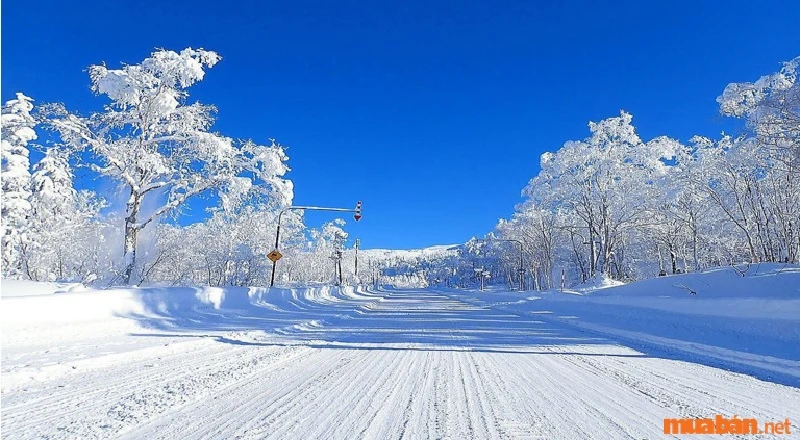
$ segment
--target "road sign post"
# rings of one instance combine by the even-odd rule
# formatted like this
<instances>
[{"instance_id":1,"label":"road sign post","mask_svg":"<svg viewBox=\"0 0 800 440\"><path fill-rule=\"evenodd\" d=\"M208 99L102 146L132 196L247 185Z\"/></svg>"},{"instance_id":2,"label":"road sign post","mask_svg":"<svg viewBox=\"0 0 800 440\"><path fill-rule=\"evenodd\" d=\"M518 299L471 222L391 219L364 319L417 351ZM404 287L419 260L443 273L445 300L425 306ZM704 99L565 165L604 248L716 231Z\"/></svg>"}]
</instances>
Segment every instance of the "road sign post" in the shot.
<instances>
[{"instance_id":1,"label":"road sign post","mask_svg":"<svg viewBox=\"0 0 800 440\"><path fill-rule=\"evenodd\" d=\"M475 271L475 275L479 280L479 288L482 292L484 289L484 279L491 273L482 267L472 269Z\"/></svg>"},{"instance_id":2,"label":"road sign post","mask_svg":"<svg viewBox=\"0 0 800 440\"><path fill-rule=\"evenodd\" d=\"M276 249L275 249L267 255L267 258L273 262L273 263L277 262L281 257L282 259L282 254Z\"/></svg>"}]
</instances>

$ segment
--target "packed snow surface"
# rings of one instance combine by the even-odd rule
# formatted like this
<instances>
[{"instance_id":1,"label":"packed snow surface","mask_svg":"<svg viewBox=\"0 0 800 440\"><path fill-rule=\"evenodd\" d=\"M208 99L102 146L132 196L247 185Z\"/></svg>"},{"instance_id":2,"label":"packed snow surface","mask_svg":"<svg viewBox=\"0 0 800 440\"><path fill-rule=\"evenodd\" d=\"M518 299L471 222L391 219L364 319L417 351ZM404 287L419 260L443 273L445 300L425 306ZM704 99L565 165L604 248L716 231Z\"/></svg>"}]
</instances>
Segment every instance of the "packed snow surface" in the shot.
<instances>
[{"instance_id":1,"label":"packed snow surface","mask_svg":"<svg viewBox=\"0 0 800 440\"><path fill-rule=\"evenodd\" d=\"M214 438L576 438L663 438L663 418L728 416L753 417L762 422L792 420L792 438L800 429L800 269L764 266L742 277L731 270L669 277L569 295L558 292L529 292L446 290L394 290L316 286L300 288L159 288L82 290L76 285L2 282L2 430L3 439L117 438L136 439Z\"/></svg>"}]
</instances>

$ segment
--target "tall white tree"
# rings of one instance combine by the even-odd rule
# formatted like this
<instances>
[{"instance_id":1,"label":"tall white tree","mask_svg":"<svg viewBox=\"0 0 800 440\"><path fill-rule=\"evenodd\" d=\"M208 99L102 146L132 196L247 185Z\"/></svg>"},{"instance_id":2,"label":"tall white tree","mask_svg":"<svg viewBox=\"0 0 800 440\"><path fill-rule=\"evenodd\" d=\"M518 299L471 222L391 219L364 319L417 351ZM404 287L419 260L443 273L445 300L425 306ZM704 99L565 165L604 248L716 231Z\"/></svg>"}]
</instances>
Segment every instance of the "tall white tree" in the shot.
<instances>
[{"instance_id":1,"label":"tall white tree","mask_svg":"<svg viewBox=\"0 0 800 440\"><path fill-rule=\"evenodd\" d=\"M502 238L519 240L523 243L527 272L532 276L535 287L551 288L553 285L552 280L559 234L557 222L558 214L541 208L540 206L521 206L517 213L508 221L501 219L495 229Z\"/></svg>"},{"instance_id":2,"label":"tall white tree","mask_svg":"<svg viewBox=\"0 0 800 440\"><path fill-rule=\"evenodd\" d=\"M782 261L796 262L800 256L800 228L797 220L800 216L800 177L775 162L771 152L754 137L734 137L726 136L718 141L700 137L693 138L702 172L694 176L700 181L697 187L720 212L723 220L729 228L730 243L739 246L744 252L734 249L729 249L732 259L746 259L752 262L767 261L773 262Z\"/></svg>"},{"instance_id":3,"label":"tall white tree","mask_svg":"<svg viewBox=\"0 0 800 440\"><path fill-rule=\"evenodd\" d=\"M49 148L42 159L34 166L34 172L31 178L31 197L32 213L29 225L31 238L36 247L25 255L26 265L31 278L37 280L48 280L83 279L96 276L95 269L90 262L95 255L91 249L100 238L99 230L103 228L96 221L103 203L96 198L94 193L89 191L76 191L73 186L74 175L65 152L55 148Z\"/></svg>"},{"instance_id":4,"label":"tall white tree","mask_svg":"<svg viewBox=\"0 0 800 440\"><path fill-rule=\"evenodd\" d=\"M781 162L795 174L800 173L800 81L798 81L798 68L800 68L800 56L782 64L782 69L775 73L763 76L754 82L730 83L717 99L722 113L731 117L744 118L760 144L770 150L774 159Z\"/></svg>"},{"instance_id":5,"label":"tall white tree","mask_svg":"<svg viewBox=\"0 0 800 440\"><path fill-rule=\"evenodd\" d=\"M224 208L232 209L254 191L262 191L277 205L289 203L292 197L292 183L281 178L288 170L285 163L288 159L280 145L273 143L265 147L251 142L235 142L230 138L209 131L214 119L215 107L199 103L187 103L187 88L204 78L206 68L212 67L222 58L214 52L188 48L179 52L158 50L140 63L112 70L103 65L91 66L90 71L93 92L108 97L111 101L104 110L84 119L57 107L52 110L50 122L66 142L76 149L88 149L96 159L94 170L120 184L127 197L124 232L124 267L121 273L124 282L129 284L136 262L137 242L141 231L164 214L173 213L191 198L204 193L219 195ZM142 208L146 204L157 206L146 212Z\"/></svg>"},{"instance_id":6,"label":"tall white tree","mask_svg":"<svg viewBox=\"0 0 800 440\"><path fill-rule=\"evenodd\" d=\"M718 150L724 157L725 173L721 176L728 186L733 208L725 208L725 199L717 196L715 200L727 213L734 212L730 219L746 236L752 260L797 262L800 258L800 161L800 82L798 76L800 57L784 63L781 71L763 76L754 82L730 83L717 99L723 114L744 119L750 131L750 136L730 140Z\"/></svg>"},{"instance_id":7,"label":"tall white tree","mask_svg":"<svg viewBox=\"0 0 800 440\"><path fill-rule=\"evenodd\" d=\"M665 159L673 157L676 143L664 138L658 138L646 143L641 140L632 124L632 115L622 111L620 116L589 124L592 135L582 141L569 141L555 153L545 153L541 160L542 172L532 180L525 191L534 204L554 211L565 210L574 216L577 221L565 226L589 248L588 261L590 278L599 272L610 276L612 271L620 273L626 235L632 228L640 227L651 219L648 214L651 200L656 192L658 179L666 173Z\"/></svg>"},{"instance_id":8,"label":"tall white tree","mask_svg":"<svg viewBox=\"0 0 800 440\"><path fill-rule=\"evenodd\" d=\"M2 250L3 273L7 276L18 276L22 275L21 248L28 244L27 229L31 208L30 201L30 171L28 143L37 137L33 129L36 123L30 113L33 108L33 100L21 93L17 93L16 98L8 101L2 108Z\"/></svg>"}]
</instances>

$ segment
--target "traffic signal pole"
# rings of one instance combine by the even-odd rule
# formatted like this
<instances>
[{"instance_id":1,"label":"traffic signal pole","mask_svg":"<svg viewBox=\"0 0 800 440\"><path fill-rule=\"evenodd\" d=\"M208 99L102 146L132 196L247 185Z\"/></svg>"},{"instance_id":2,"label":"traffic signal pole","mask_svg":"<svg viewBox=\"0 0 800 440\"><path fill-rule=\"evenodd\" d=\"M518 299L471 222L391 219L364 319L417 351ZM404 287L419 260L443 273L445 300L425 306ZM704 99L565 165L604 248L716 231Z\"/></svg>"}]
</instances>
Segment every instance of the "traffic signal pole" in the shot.
<instances>
[{"instance_id":1,"label":"traffic signal pole","mask_svg":"<svg viewBox=\"0 0 800 440\"><path fill-rule=\"evenodd\" d=\"M334 211L337 212L353 212L355 221L359 221L362 216L361 212L362 206L362 202L358 201L355 209L341 208L318 207L314 206L290 206L283 209L279 212L278 218L278 222L276 230L275 244L275 248L273 252L277 252L279 249L279 244L281 224L283 214L287 211L294 210ZM281 258L279 252L277 258L273 259L270 287L274 287L274 282L276 270L276 263Z\"/></svg>"}]
</instances>

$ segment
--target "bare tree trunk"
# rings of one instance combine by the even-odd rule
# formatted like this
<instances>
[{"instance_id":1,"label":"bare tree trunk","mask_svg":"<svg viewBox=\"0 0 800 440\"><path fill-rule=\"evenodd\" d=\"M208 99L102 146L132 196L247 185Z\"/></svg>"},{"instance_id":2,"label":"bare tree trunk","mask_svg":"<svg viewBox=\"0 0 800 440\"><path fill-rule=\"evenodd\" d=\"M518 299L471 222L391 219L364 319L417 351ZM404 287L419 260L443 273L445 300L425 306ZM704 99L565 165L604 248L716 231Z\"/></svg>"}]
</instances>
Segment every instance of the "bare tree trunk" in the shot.
<instances>
[{"instance_id":1,"label":"bare tree trunk","mask_svg":"<svg viewBox=\"0 0 800 440\"><path fill-rule=\"evenodd\" d=\"M581 272L582 283L586 281L587 277L586 269L580 254L576 245L575 238L575 234L573 231L569 231L574 254L577 263Z\"/></svg>"},{"instance_id":2,"label":"bare tree trunk","mask_svg":"<svg viewBox=\"0 0 800 440\"><path fill-rule=\"evenodd\" d=\"M136 261L136 253L137 241L139 229L139 225L137 224L138 216L141 206L141 196L132 187L130 191L131 195L127 203L127 209L128 215L125 219L124 256L124 262L125 266L123 274L124 274L123 280L125 284L129 284Z\"/></svg>"},{"instance_id":3,"label":"bare tree trunk","mask_svg":"<svg viewBox=\"0 0 800 440\"><path fill-rule=\"evenodd\" d=\"M123 280L125 284L129 284L133 270L135 266L137 237L138 235L138 230L134 225L136 220L131 220L132 217L126 217L124 247L124 260L125 264Z\"/></svg>"},{"instance_id":4,"label":"bare tree trunk","mask_svg":"<svg viewBox=\"0 0 800 440\"><path fill-rule=\"evenodd\" d=\"M671 262L672 274L676 274L677 272L677 256L675 252L674 245L670 242L668 246Z\"/></svg>"}]
</instances>

